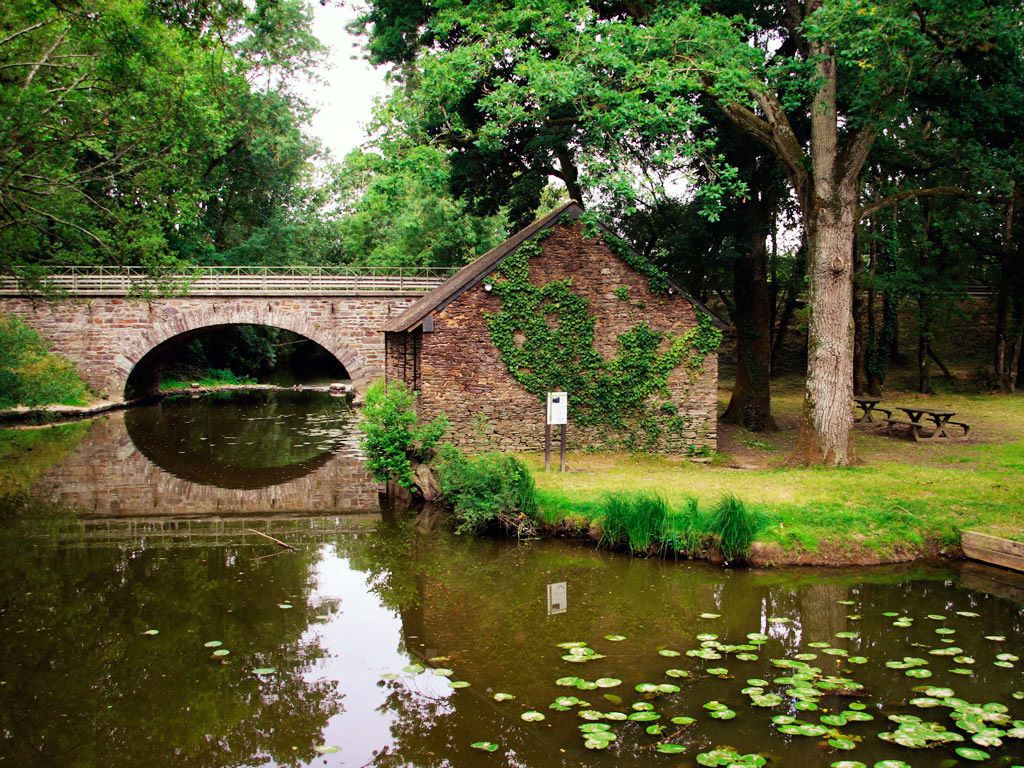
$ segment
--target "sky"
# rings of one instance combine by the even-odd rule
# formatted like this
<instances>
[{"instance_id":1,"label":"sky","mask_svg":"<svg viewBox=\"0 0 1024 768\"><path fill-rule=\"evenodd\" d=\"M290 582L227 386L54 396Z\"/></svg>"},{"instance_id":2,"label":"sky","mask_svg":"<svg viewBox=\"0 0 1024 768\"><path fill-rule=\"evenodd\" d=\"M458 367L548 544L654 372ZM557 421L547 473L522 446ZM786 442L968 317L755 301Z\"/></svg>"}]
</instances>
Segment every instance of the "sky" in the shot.
<instances>
[{"instance_id":1,"label":"sky","mask_svg":"<svg viewBox=\"0 0 1024 768\"><path fill-rule=\"evenodd\" d=\"M313 33L331 50L327 57L326 66L318 67L317 74L324 82L320 84L308 83L300 89L313 106L318 109L307 132L320 139L338 161L366 140L365 126L371 117L374 98L386 94L383 69L374 69L364 58L358 46L360 38L349 34L344 27L358 15L349 2L340 8L332 2L322 5L318 2L311 2L310 6L314 12Z\"/></svg>"}]
</instances>

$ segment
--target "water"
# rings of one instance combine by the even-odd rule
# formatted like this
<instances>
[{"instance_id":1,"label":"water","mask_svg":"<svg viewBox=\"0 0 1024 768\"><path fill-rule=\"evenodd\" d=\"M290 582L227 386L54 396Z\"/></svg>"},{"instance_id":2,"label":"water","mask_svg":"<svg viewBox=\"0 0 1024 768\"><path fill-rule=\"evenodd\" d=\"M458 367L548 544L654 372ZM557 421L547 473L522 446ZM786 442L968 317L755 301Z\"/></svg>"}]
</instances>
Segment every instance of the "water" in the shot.
<instances>
[{"instance_id":1,"label":"water","mask_svg":"<svg viewBox=\"0 0 1024 768\"><path fill-rule=\"evenodd\" d=\"M918 686L945 687L969 703L1005 705L1011 718L1024 718L1023 661L996 667L999 653L1024 658L1024 583L1010 574L978 566L943 564L871 569L724 570L700 563L636 559L558 541L517 543L456 537L431 528L429 512L411 526L354 501L376 498L377 484L355 473L351 418L328 399L271 400L241 409L193 402L164 403L160 413L131 412L36 441L26 460L4 462L3 473L19 482L0 509L0 758L16 766L449 766L697 765L697 756L722 745L765 755L770 765L828 766L834 761L899 759L914 767L969 765L948 746L913 751L877 738L899 727L886 716L913 715L956 731L948 706L912 707ZM783 679L797 673L771 661L816 653L802 662L865 687L818 698L818 710L798 711ZM822 737L785 735L771 721L782 714L813 724L855 702L875 718L834 728L856 742L851 751L833 750ZM584 749L579 710L631 713L636 702L650 702L658 721L604 721L618 737L605 752ZM706 632L704 643L746 645L748 632L767 636L744 662L735 648L715 660L694 657ZM304 482L307 495L316 487L308 478L321 478L327 513L312 518L288 488ZM1024 741L1005 737L983 765L1020 765ZM784 703L764 708L752 706L747 681L761 677ZM583 641L606 658L582 663L563 661L570 641ZM555 685L556 679L620 678L622 684L590 690ZM275 447L264 457L245 446L262 422ZM932 676L917 679L885 663L918 658ZM565 583L565 613L549 611L548 586ZM654 696L635 691L643 683L680 685L680 692ZM737 713L734 719L715 720L703 705L716 700ZM229 506L246 495L282 505L274 509ZM590 703L563 711L548 708L556 697L569 695ZM668 737L686 750L680 755L657 755L653 745ZM255 529L300 547L290 552L250 531ZM850 654L838 657L809 644L821 641ZM486 740L500 745L493 754L469 746ZM547 717L531 724L519 716L532 709ZM260 472L279 483L253 489ZM963 649L954 657L929 653L951 646ZM696 720L685 728L668 721L681 715ZM667 669L682 669L691 677L667 677ZM430 667L452 670L450 678L429 672ZM650 724L666 726L661 735L646 732Z\"/></svg>"}]
</instances>

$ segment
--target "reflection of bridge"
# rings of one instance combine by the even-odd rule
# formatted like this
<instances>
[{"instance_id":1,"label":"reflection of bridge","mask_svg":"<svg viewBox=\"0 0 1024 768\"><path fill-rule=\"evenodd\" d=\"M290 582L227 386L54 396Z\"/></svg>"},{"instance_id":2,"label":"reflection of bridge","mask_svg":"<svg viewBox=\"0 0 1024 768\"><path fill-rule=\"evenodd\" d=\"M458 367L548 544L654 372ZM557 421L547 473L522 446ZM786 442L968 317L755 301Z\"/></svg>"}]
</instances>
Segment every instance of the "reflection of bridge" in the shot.
<instances>
[{"instance_id":1,"label":"reflection of bridge","mask_svg":"<svg viewBox=\"0 0 1024 768\"><path fill-rule=\"evenodd\" d=\"M272 268L197 268L192 274L153 279L137 268L83 271L69 266L43 281L42 287L62 297L59 301L45 301L10 277L0 278L0 311L17 315L50 342L54 351L76 362L82 376L96 392L114 399L122 397L131 375L134 389L141 393L155 390L166 354L210 327L239 324L265 325L293 331L321 345L341 362L358 388L383 373L384 353L383 334L378 330L389 317L406 309L417 297L439 285L451 270L425 269L388 270L304 267Z\"/></svg>"},{"instance_id":2,"label":"reflection of bridge","mask_svg":"<svg viewBox=\"0 0 1024 768\"><path fill-rule=\"evenodd\" d=\"M153 463L138 450L127 435L123 422L125 412L116 412L93 423L90 430L67 458L42 476L32 487L33 494L46 496L86 516L134 517L156 515L182 518L216 515L319 514L378 510L378 491L383 488L369 476L358 457L338 454L317 469L301 477L264 488L238 489L196 484L170 474Z\"/></svg>"}]
</instances>

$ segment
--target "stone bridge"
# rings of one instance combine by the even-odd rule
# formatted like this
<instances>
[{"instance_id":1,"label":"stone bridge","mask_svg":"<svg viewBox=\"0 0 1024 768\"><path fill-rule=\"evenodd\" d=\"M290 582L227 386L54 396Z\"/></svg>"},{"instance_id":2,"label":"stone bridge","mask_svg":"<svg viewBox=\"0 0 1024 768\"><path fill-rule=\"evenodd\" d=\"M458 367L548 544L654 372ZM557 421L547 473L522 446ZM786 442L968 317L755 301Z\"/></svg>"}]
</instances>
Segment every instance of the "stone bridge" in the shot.
<instances>
[{"instance_id":1,"label":"stone bridge","mask_svg":"<svg viewBox=\"0 0 1024 768\"><path fill-rule=\"evenodd\" d=\"M379 327L445 279L452 270L394 270L387 274L372 270L294 268L205 268L195 275L171 277L157 284L141 271L131 269L85 272L69 269L46 280L45 293L33 293L11 278L0 279L0 312L18 316L51 344L51 350L75 362L82 377L99 394L113 400L124 397L129 381L137 395L156 391L163 362L177 348L208 329L219 326L245 324L270 326L294 332L321 345L343 365L359 391L384 371L384 339ZM177 295L159 295L170 291Z\"/></svg>"}]
</instances>

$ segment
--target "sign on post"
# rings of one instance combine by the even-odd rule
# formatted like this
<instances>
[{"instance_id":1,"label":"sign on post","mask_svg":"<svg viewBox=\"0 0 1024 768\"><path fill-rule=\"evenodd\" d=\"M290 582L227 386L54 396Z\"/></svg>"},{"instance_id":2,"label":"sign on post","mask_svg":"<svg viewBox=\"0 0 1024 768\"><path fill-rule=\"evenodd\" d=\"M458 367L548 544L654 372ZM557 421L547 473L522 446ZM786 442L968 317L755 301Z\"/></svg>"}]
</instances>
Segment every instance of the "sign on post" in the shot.
<instances>
[{"instance_id":1,"label":"sign on post","mask_svg":"<svg viewBox=\"0 0 1024 768\"><path fill-rule=\"evenodd\" d=\"M547 399L545 437L545 470L550 469L550 457L551 425L560 425L561 448L560 453L560 470L565 472L566 440L566 427L568 414L567 407L567 392L548 392Z\"/></svg>"}]
</instances>

